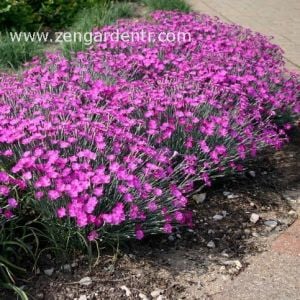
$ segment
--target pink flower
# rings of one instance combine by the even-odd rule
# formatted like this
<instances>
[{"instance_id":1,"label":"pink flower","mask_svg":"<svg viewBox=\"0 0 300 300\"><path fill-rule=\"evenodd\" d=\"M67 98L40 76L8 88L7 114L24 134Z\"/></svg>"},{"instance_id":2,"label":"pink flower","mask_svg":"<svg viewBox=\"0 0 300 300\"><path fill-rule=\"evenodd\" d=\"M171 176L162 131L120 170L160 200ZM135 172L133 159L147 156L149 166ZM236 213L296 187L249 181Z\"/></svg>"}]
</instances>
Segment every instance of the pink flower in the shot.
<instances>
[{"instance_id":1,"label":"pink flower","mask_svg":"<svg viewBox=\"0 0 300 300\"><path fill-rule=\"evenodd\" d=\"M136 239L141 240L144 238L144 231L141 229L137 229L135 232Z\"/></svg>"},{"instance_id":2,"label":"pink flower","mask_svg":"<svg viewBox=\"0 0 300 300\"><path fill-rule=\"evenodd\" d=\"M9 198L7 202L8 202L8 206L11 208L16 208L18 205L18 203L15 198Z\"/></svg>"},{"instance_id":3,"label":"pink flower","mask_svg":"<svg viewBox=\"0 0 300 300\"><path fill-rule=\"evenodd\" d=\"M57 214L58 218L62 218L66 216L66 209L63 207L62 207L57 210Z\"/></svg>"},{"instance_id":4,"label":"pink flower","mask_svg":"<svg viewBox=\"0 0 300 300\"><path fill-rule=\"evenodd\" d=\"M173 230L173 228L171 224L167 223L166 223L163 228L163 231L168 234L171 234Z\"/></svg>"},{"instance_id":5,"label":"pink flower","mask_svg":"<svg viewBox=\"0 0 300 300\"><path fill-rule=\"evenodd\" d=\"M9 188L6 186L0 186L0 197L1 195L4 196L8 196L9 192Z\"/></svg>"},{"instance_id":6,"label":"pink flower","mask_svg":"<svg viewBox=\"0 0 300 300\"><path fill-rule=\"evenodd\" d=\"M91 197L87 200L89 201L85 204L85 209L86 213L90 213L89 214L93 212L98 202L96 197Z\"/></svg>"},{"instance_id":7,"label":"pink flower","mask_svg":"<svg viewBox=\"0 0 300 300\"><path fill-rule=\"evenodd\" d=\"M95 231L91 231L88 235L88 239L89 241L93 241L97 239L99 236L99 234L94 230Z\"/></svg>"},{"instance_id":8,"label":"pink flower","mask_svg":"<svg viewBox=\"0 0 300 300\"><path fill-rule=\"evenodd\" d=\"M6 219L10 219L14 216L12 211L10 210L6 210L5 209L4 216Z\"/></svg>"},{"instance_id":9,"label":"pink flower","mask_svg":"<svg viewBox=\"0 0 300 300\"><path fill-rule=\"evenodd\" d=\"M24 172L22 176L24 180L28 180L32 179L32 173L30 172L25 172L25 174Z\"/></svg>"},{"instance_id":10,"label":"pink flower","mask_svg":"<svg viewBox=\"0 0 300 300\"><path fill-rule=\"evenodd\" d=\"M48 193L48 195L50 200L56 200L62 195L56 190L50 190Z\"/></svg>"}]
</instances>

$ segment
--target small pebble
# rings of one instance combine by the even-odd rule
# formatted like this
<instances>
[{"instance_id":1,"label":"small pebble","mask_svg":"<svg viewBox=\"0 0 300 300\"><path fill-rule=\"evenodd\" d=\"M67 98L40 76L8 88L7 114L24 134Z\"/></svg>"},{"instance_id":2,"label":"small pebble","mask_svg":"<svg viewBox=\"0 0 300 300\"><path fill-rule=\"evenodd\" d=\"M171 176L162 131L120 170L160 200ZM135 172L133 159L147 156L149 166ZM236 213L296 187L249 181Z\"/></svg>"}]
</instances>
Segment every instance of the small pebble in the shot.
<instances>
[{"instance_id":1,"label":"small pebble","mask_svg":"<svg viewBox=\"0 0 300 300\"><path fill-rule=\"evenodd\" d=\"M175 238L173 235L169 235L171 236L168 236L168 240L172 242L176 239Z\"/></svg>"},{"instance_id":2,"label":"small pebble","mask_svg":"<svg viewBox=\"0 0 300 300\"><path fill-rule=\"evenodd\" d=\"M131 292L129 288L124 285L120 287L122 288L121 289L125 291L127 297L130 297L131 296Z\"/></svg>"},{"instance_id":3,"label":"small pebble","mask_svg":"<svg viewBox=\"0 0 300 300\"><path fill-rule=\"evenodd\" d=\"M145 294L141 293L139 293L139 298L143 300L148 300L148 298Z\"/></svg>"},{"instance_id":4,"label":"small pebble","mask_svg":"<svg viewBox=\"0 0 300 300\"><path fill-rule=\"evenodd\" d=\"M87 300L87 296L85 295L80 295L79 300Z\"/></svg>"},{"instance_id":5,"label":"small pebble","mask_svg":"<svg viewBox=\"0 0 300 300\"><path fill-rule=\"evenodd\" d=\"M36 296L37 299L44 299L44 294L42 293L38 293Z\"/></svg>"},{"instance_id":6,"label":"small pebble","mask_svg":"<svg viewBox=\"0 0 300 300\"><path fill-rule=\"evenodd\" d=\"M211 248L215 248L216 247L214 241L210 241L209 243L208 241L207 247Z\"/></svg>"},{"instance_id":7,"label":"small pebble","mask_svg":"<svg viewBox=\"0 0 300 300\"><path fill-rule=\"evenodd\" d=\"M223 219L225 217L223 216L218 214L214 216L213 215L213 220L218 221Z\"/></svg>"},{"instance_id":8,"label":"small pebble","mask_svg":"<svg viewBox=\"0 0 300 300\"><path fill-rule=\"evenodd\" d=\"M163 290L159 289L154 290L156 291L151 292L151 297L156 298L162 294L163 292Z\"/></svg>"},{"instance_id":9,"label":"small pebble","mask_svg":"<svg viewBox=\"0 0 300 300\"><path fill-rule=\"evenodd\" d=\"M226 197L229 199L235 199L240 197L237 195L231 194Z\"/></svg>"},{"instance_id":10,"label":"small pebble","mask_svg":"<svg viewBox=\"0 0 300 300\"><path fill-rule=\"evenodd\" d=\"M204 202L206 198L206 193L203 193L199 194L193 195L193 197L192 197L194 201L198 204L200 204Z\"/></svg>"},{"instance_id":11,"label":"small pebble","mask_svg":"<svg viewBox=\"0 0 300 300\"><path fill-rule=\"evenodd\" d=\"M71 272L71 265L69 264L65 264L62 268L63 271L67 272Z\"/></svg>"},{"instance_id":12,"label":"small pebble","mask_svg":"<svg viewBox=\"0 0 300 300\"><path fill-rule=\"evenodd\" d=\"M271 228L274 229L277 225L278 224L277 221L273 220L268 220L263 223L266 225L266 226Z\"/></svg>"},{"instance_id":13,"label":"small pebble","mask_svg":"<svg viewBox=\"0 0 300 300\"><path fill-rule=\"evenodd\" d=\"M44 272L47 276L51 276L53 273L54 272L54 268L52 268L44 270Z\"/></svg>"},{"instance_id":14,"label":"small pebble","mask_svg":"<svg viewBox=\"0 0 300 300\"><path fill-rule=\"evenodd\" d=\"M92 284L92 279L89 277L83 277L79 282L79 284L84 286L88 286Z\"/></svg>"},{"instance_id":15,"label":"small pebble","mask_svg":"<svg viewBox=\"0 0 300 300\"><path fill-rule=\"evenodd\" d=\"M250 219L251 222L255 224L255 222L256 224L259 219L260 217L258 214L254 213L252 213Z\"/></svg>"},{"instance_id":16,"label":"small pebble","mask_svg":"<svg viewBox=\"0 0 300 300\"><path fill-rule=\"evenodd\" d=\"M255 171L249 171L250 176L255 177L256 175Z\"/></svg>"}]
</instances>

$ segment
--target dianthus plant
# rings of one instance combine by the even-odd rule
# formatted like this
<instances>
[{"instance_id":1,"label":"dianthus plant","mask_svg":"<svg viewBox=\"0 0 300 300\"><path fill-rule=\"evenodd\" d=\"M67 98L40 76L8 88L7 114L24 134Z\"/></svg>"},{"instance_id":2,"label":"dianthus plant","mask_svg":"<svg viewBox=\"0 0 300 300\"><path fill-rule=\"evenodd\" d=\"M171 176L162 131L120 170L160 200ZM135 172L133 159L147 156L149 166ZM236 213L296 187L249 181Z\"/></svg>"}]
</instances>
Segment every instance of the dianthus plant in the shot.
<instances>
[{"instance_id":1,"label":"dianthus plant","mask_svg":"<svg viewBox=\"0 0 300 300\"><path fill-rule=\"evenodd\" d=\"M228 25L204 15L169 12L154 12L148 20L121 21L114 25L94 29L96 33L100 31L111 32L152 32L158 36L160 32L187 32L192 38L188 41L165 42L144 40L122 41L106 41L95 45L87 51L74 55L69 62L59 54L48 54L45 62L33 61L21 76L2 75L0 85L0 135L1 165L6 169L0 172L0 193L4 215L9 218L18 204L10 192L15 188L28 190L35 194L36 209L43 207L45 216L73 222L81 230L86 231L89 239L122 237L142 239L146 235L160 232L171 233L178 224L192 226L192 216L188 209L188 197L199 188L210 186L213 178L242 169L242 161L267 146L278 148L287 140L286 131L290 125L286 124L279 128L273 118L280 113L299 114L299 76L284 69L282 51L265 37L259 34L235 25Z\"/></svg>"}]
</instances>

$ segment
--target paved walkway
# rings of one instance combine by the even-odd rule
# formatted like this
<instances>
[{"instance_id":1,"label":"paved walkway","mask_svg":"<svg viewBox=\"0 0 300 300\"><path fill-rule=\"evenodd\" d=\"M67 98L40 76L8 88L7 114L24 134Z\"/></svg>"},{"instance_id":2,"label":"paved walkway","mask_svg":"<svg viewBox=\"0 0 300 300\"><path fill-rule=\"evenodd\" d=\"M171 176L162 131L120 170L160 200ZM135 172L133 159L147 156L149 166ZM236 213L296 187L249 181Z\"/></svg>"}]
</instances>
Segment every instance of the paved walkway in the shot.
<instances>
[{"instance_id":1,"label":"paved walkway","mask_svg":"<svg viewBox=\"0 0 300 300\"><path fill-rule=\"evenodd\" d=\"M239 24L245 27L248 27L255 31L263 33L270 36L274 36L274 41L284 49L285 53L285 57L287 61L287 65L295 70L300 68L300 0L186 0L193 8L193 9L213 16L217 16L225 21Z\"/></svg>"},{"instance_id":2,"label":"paved walkway","mask_svg":"<svg viewBox=\"0 0 300 300\"><path fill-rule=\"evenodd\" d=\"M279 236L271 246L270 250L252 258L248 267L230 283L222 287L222 291L218 294L212 297L213 300L271 300L300 300L300 221L298 220L285 232Z\"/></svg>"}]
</instances>

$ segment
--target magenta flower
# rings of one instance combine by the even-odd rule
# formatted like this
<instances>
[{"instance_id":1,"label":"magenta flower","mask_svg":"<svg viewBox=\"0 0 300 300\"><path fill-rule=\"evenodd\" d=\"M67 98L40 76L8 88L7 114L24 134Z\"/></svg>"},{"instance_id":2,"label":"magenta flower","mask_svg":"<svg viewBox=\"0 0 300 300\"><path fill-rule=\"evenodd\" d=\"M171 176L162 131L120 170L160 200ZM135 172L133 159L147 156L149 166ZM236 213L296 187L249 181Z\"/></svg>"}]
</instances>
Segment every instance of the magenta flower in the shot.
<instances>
[{"instance_id":1,"label":"magenta flower","mask_svg":"<svg viewBox=\"0 0 300 300\"><path fill-rule=\"evenodd\" d=\"M12 208L16 208L18 205L18 203L16 199L14 198L9 198L7 201L9 207Z\"/></svg>"},{"instance_id":2,"label":"magenta flower","mask_svg":"<svg viewBox=\"0 0 300 300\"><path fill-rule=\"evenodd\" d=\"M0 209L4 212L16 189L30 192L50 211L54 205L58 208L56 213L63 223L66 217L83 231L88 232L88 239L120 237L141 239L147 234L162 232L170 234L175 227L181 225L193 226L192 215L189 210L189 200L196 182L198 188L211 185L216 177L231 171L244 171L243 161L250 156L255 156L265 147L279 148L288 140L286 131L290 129L290 124L277 125L275 121L277 115L288 113L294 118L300 115L300 76L283 69L283 51L262 35L232 24L227 24L204 15L177 12L157 11L145 20L123 20L95 31L104 30L108 32L139 32L143 30L157 35L162 31L176 31L190 33L191 40L180 42L112 41L95 44L86 51L74 54L69 61L58 53L47 54L42 63L38 58L28 64L27 69L17 76L6 74L0 74L0 161L5 171L0 170Z\"/></svg>"}]
</instances>

